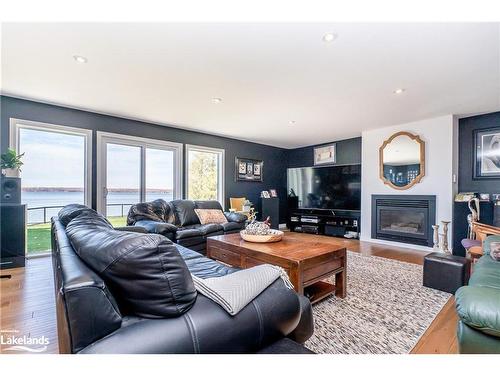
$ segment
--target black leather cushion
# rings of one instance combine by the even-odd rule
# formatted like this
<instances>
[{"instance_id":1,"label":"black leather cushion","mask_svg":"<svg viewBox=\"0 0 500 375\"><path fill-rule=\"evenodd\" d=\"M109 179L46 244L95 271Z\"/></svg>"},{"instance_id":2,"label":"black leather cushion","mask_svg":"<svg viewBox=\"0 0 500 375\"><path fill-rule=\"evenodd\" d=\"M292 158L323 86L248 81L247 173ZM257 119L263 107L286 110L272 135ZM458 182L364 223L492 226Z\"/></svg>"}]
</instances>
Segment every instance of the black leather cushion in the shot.
<instances>
[{"instance_id":1,"label":"black leather cushion","mask_svg":"<svg viewBox=\"0 0 500 375\"><path fill-rule=\"evenodd\" d=\"M186 264L192 274L198 277L203 279L223 276L235 272L239 270L236 268L229 267L223 264L213 260L205 257L200 258L186 259Z\"/></svg>"},{"instance_id":2,"label":"black leather cushion","mask_svg":"<svg viewBox=\"0 0 500 375\"><path fill-rule=\"evenodd\" d=\"M59 211L58 215L59 219L63 226L67 226L71 221L78 216L83 213L95 213L95 215L99 215L103 218L102 216L92 209L84 205L78 204L69 204L64 207Z\"/></svg>"},{"instance_id":3,"label":"black leather cushion","mask_svg":"<svg viewBox=\"0 0 500 375\"><path fill-rule=\"evenodd\" d=\"M226 212L225 215L228 221L230 222L245 223L248 218L247 217L247 216L240 213L234 212Z\"/></svg>"},{"instance_id":4,"label":"black leather cushion","mask_svg":"<svg viewBox=\"0 0 500 375\"><path fill-rule=\"evenodd\" d=\"M204 225L198 225L196 229L200 230L203 236L208 236L215 233L219 232L223 233L223 229L222 225L218 224L206 224Z\"/></svg>"},{"instance_id":5,"label":"black leather cushion","mask_svg":"<svg viewBox=\"0 0 500 375\"><path fill-rule=\"evenodd\" d=\"M169 223L174 224L175 222L174 216L173 209L170 203L162 199L158 199L151 202L145 202L132 205L129 211L127 218L127 224L132 225L139 221L144 220L149 220Z\"/></svg>"},{"instance_id":6,"label":"black leather cushion","mask_svg":"<svg viewBox=\"0 0 500 375\"><path fill-rule=\"evenodd\" d=\"M177 240L195 237L203 237L203 234L201 230L197 228L179 228L176 233L176 238Z\"/></svg>"},{"instance_id":7,"label":"black leather cushion","mask_svg":"<svg viewBox=\"0 0 500 375\"><path fill-rule=\"evenodd\" d=\"M195 208L200 209L217 209L223 211L221 204L217 201L213 200L208 200L206 201L195 201Z\"/></svg>"},{"instance_id":8,"label":"black leather cushion","mask_svg":"<svg viewBox=\"0 0 500 375\"><path fill-rule=\"evenodd\" d=\"M159 234L169 237L169 235L174 235L178 228L174 225L169 223L159 222L151 220L141 220L134 223L135 226L144 228L148 233Z\"/></svg>"},{"instance_id":9,"label":"black leather cushion","mask_svg":"<svg viewBox=\"0 0 500 375\"><path fill-rule=\"evenodd\" d=\"M175 200L171 202L175 210L176 217L178 222L178 225L183 227L196 224L200 224L198 217L194 210L196 207L194 201L188 200Z\"/></svg>"},{"instance_id":10,"label":"black leather cushion","mask_svg":"<svg viewBox=\"0 0 500 375\"><path fill-rule=\"evenodd\" d=\"M224 232L227 232L238 231L242 230L244 226L240 223L236 222L229 222L222 224L222 225Z\"/></svg>"},{"instance_id":11,"label":"black leather cushion","mask_svg":"<svg viewBox=\"0 0 500 375\"><path fill-rule=\"evenodd\" d=\"M152 318L174 317L182 314L189 310L196 299L196 291L189 271L183 259L172 242L161 235L126 232L117 231L105 225L100 218L91 213L85 213L72 220L65 229L74 249L87 265L103 278L115 297L122 311L135 315Z\"/></svg>"},{"instance_id":12,"label":"black leather cushion","mask_svg":"<svg viewBox=\"0 0 500 375\"><path fill-rule=\"evenodd\" d=\"M190 259L201 258L202 258L202 255L201 254L197 252L187 248L180 245L176 245L176 247L180 254L183 258L185 261Z\"/></svg>"}]
</instances>

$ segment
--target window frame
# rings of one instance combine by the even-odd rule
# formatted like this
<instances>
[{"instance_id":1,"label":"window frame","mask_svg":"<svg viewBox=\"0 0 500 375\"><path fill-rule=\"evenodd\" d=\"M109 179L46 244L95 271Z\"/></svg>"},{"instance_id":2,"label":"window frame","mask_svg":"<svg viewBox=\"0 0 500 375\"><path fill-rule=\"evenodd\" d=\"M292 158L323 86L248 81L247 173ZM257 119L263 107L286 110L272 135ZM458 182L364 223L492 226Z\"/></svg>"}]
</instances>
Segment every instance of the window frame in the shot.
<instances>
[{"instance_id":1,"label":"window frame","mask_svg":"<svg viewBox=\"0 0 500 375\"><path fill-rule=\"evenodd\" d=\"M189 151L208 152L217 154L219 164L220 164L217 175L218 179L217 188L217 199L222 206L223 209L225 209L225 149L202 146L190 144L186 144L185 168L186 172L186 199L189 199Z\"/></svg>"},{"instance_id":2,"label":"window frame","mask_svg":"<svg viewBox=\"0 0 500 375\"><path fill-rule=\"evenodd\" d=\"M150 138L133 136L107 132L97 131L96 143L97 151L96 165L97 169L97 211L106 215L106 209L104 199L107 176L107 171L106 144L111 143L121 145L140 147L141 151L141 163L140 198L141 202L145 202L146 192L146 148L169 151L174 151L174 174L173 199L181 199L183 194L183 144L174 142L154 139Z\"/></svg>"},{"instance_id":3,"label":"window frame","mask_svg":"<svg viewBox=\"0 0 500 375\"><path fill-rule=\"evenodd\" d=\"M80 128L63 125L59 125L48 123L14 118L10 118L10 141L9 139L10 148L15 149L18 154L20 151L20 129L26 129L79 136L83 136L85 144L84 148L85 152L84 159L84 168L85 172L84 181L84 204L90 208L92 205L92 163L93 159L92 155L93 147L92 136L94 132L90 129Z\"/></svg>"}]
</instances>

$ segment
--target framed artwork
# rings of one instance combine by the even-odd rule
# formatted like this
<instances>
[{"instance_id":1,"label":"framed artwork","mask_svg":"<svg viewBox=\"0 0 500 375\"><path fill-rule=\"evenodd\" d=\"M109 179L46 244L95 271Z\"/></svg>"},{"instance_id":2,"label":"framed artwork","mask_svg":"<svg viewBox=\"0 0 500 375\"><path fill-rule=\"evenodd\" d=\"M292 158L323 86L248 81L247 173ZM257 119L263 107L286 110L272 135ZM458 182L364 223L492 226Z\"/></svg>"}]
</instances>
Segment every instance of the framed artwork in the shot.
<instances>
[{"instance_id":1,"label":"framed artwork","mask_svg":"<svg viewBox=\"0 0 500 375\"><path fill-rule=\"evenodd\" d=\"M474 179L500 179L500 127L475 131L474 142L475 140L474 155Z\"/></svg>"},{"instance_id":2,"label":"framed artwork","mask_svg":"<svg viewBox=\"0 0 500 375\"><path fill-rule=\"evenodd\" d=\"M263 182L263 161L261 160L252 159L236 157L235 162L235 181L248 181Z\"/></svg>"},{"instance_id":3,"label":"framed artwork","mask_svg":"<svg viewBox=\"0 0 500 375\"><path fill-rule=\"evenodd\" d=\"M318 147L314 148L314 164L315 166L328 164L332 164L336 162L336 144L334 143L332 144Z\"/></svg>"},{"instance_id":4,"label":"framed artwork","mask_svg":"<svg viewBox=\"0 0 500 375\"><path fill-rule=\"evenodd\" d=\"M269 192L271 197L277 197L277 191L274 189L270 189Z\"/></svg>"},{"instance_id":5,"label":"framed artwork","mask_svg":"<svg viewBox=\"0 0 500 375\"><path fill-rule=\"evenodd\" d=\"M261 193L261 197L264 198L270 198L270 195L268 191L262 191Z\"/></svg>"}]
</instances>

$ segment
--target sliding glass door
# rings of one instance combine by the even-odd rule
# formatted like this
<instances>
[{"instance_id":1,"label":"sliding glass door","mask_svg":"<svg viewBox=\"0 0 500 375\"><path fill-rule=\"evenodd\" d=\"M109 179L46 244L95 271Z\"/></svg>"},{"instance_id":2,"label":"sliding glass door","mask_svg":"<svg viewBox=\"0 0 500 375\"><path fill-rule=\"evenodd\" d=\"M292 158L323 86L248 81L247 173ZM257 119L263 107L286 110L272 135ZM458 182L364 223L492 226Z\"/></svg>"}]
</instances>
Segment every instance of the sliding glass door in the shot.
<instances>
[{"instance_id":1,"label":"sliding glass door","mask_svg":"<svg viewBox=\"0 0 500 375\"><path fill-rule=\"evenodd\" d=\"M181 170L182 166L182 145L170 142L98 132L97 138L98 142L98 210L107 216L115 226L125 225L126 217L131 204L159 199L169 200L181 198L182 192Z\"/></svg>"},{"instance_id":2,"label":"sliding glass door","mask_svg":"<svg viewBox=\"0 0 500 375\"><path fill-rule=\"evenodd\" d=\"M27 254L31 255L50 251L50 218L56 216L63 206L72 203L91 205L91 134L90 130L17 119L11 119L10 131L11 137L11 147L19 153L24 154L21 175L21 202L27 205Z\"/></svg>"}]
</instances>

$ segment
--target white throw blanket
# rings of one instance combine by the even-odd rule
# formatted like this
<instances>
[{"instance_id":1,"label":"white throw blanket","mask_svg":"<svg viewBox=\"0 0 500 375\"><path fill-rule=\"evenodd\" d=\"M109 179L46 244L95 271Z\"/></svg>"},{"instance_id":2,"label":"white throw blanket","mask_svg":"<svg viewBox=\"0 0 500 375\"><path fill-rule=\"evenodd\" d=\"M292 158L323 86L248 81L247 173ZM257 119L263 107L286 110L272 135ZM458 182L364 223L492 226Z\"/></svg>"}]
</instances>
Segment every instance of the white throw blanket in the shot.
<instances>
[{"instance_id":1,"label":"white throw blanket","mask_svg":"<svg viewBox=\"0 0 500 375\"><path fill-rule=\"evenodd\" d=\"M277 279L281 277L288 288L293 290L293 284L291 283L285 270L276 266L265 264L246 269L223 276L214 278L202 279L192 275L193 280L197 291L218 304L226 310L231 315L235 315L258 296L263 291Z\"/></svg>"}]
</instances>

